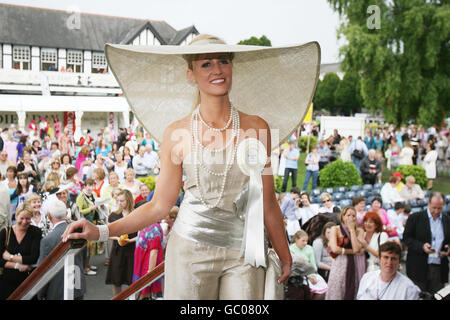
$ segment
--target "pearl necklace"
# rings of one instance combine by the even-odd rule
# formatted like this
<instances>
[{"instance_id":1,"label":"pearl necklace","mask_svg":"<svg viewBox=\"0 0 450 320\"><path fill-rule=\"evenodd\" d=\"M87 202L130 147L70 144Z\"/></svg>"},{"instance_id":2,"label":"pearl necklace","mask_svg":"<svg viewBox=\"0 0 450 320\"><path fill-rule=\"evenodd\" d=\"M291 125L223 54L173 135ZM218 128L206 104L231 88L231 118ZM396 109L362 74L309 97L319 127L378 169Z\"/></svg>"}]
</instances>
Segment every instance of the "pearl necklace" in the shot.
<instances>
[{"instance_id":1,"label":"pearl necklace","mask_svg":"<svg viewBox=\"0 0 450 320\"><path fill-rule=\"evenodd\" d=\"M217 207L223 196L224 191L228 174L233 165L236 154L237 147L239 139L240 123L239 114L236 109L231 107L231 111L230 118L232 122L232 137L228 143L223 148L217 149L207 148L200 142L198 125L199 113L198 108L192 113L191 120L191 134L194 158L194 173L198 190L199 190L200 200L202 204L211 209ZM221 176L223 179L221 184L219 196L216 202L212 206L205 201L200 183L199 172L200 167L209 174L215 176ZM199 161L199 157L202 158L205 149L213 153L227 149L235 140L231 156L225 167L224 172L215 172L206 167L203 163Z\"/></svg>"},{"instance_id":2,"label":"pearl necklace","mask_svg":"<svg viewBox=\"0 0 450 320\"><path fill-rule=\"evenodd\" d=\"M230 125L233 117L233 109L231 103L230 106L230 116L228 121L224 128L215 128L207 124L203 119L199 111L199 106L198 105L196 111L201 122L210 130L214 132L221 132L227 130Z\"/></svg>"}]
</instances>

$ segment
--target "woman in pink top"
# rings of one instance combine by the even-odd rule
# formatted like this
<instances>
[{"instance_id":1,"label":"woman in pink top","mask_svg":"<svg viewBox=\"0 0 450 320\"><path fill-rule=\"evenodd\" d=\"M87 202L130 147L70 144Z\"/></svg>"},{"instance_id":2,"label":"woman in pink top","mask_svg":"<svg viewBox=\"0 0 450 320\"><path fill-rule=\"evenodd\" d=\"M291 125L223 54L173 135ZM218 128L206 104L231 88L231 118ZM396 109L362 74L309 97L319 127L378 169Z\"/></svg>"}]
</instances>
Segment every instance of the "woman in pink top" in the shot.
<instances>
[{"instance_id":1,"label":"woman in pink top","mask_svg":"<svg viewBox=\"0 0 450 320\"><path fill-rule=\"evenodd\" d=\"M88 156L90 152L90 150L89 146L83 146L77 156L75 164L75 168L78 169L78 176L80 180L82 177L83 168L83 164L87 159Z\"/></svg>"},{"instance_id":2,"label":"woman in pink top","mask_svg":"<svg viewBox=\"0 0 450 320\"><path fill-rule=\"evenodd\" d=\"M371 207L372 205L371 211L373 211L377 213L380 217L383 225L383 231L387 233L389 237L389 241L390 240L397 242L400 246L402 244L401 243L398 237L398 233L395 227L391 223L388 216L387 212L382 207L382 202L381 198L377 197L372 200Z\"/></svg>"}]
</instances>

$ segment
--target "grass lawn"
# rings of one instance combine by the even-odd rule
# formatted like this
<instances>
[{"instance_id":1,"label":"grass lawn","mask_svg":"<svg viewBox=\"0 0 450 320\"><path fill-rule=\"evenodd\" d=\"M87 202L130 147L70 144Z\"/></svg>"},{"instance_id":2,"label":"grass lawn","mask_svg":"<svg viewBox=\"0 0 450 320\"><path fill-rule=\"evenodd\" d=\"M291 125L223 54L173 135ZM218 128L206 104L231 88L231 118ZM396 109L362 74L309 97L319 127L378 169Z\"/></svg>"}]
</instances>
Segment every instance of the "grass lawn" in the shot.
<instances>
[{"instance_id":1,"label":"grass lawn","mask_svg":"<svg viewBox=\"0 0 450 320\"><path fill-rule=\"evenodd\" d=\"M437 191L441 192L445 194L450 194L450 176L439 176L434 182L432 191ZM306 157L306 153L302 152L298 161L297 182L297 187L301 189L303 185L306 172L306 167L304 161ZM385 168L382 175L382 181L383 183L387 182L392 172ZM291 177L288 182L287 188L287 192L289 192L292 186ZM308 187L308 194L311 189L311 180ZM321 189L320 185L318 188Z\"/></svg>"}]
</instances>

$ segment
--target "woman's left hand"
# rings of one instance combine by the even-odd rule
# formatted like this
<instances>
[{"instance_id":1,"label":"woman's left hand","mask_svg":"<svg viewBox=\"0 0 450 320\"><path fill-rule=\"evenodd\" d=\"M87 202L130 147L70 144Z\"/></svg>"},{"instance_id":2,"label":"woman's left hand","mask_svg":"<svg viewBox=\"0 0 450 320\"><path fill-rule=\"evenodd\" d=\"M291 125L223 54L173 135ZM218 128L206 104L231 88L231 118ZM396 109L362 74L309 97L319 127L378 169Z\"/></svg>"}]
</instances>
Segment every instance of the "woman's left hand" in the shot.
<instances>
[{"instance_id":1,"label":"woman's left hand","mask_svg":"<svg viewBox=\"0 0 450 320\"><path fill-rule=\"evenodd\" d=\"M289 276L291 272L291 266L292 265L283 263L282 266L282 274L278 279L278 283L282 283L287 284L287 281Z\"/></svg>"},{"instance_id":2,"label":"woman's left hand","mask_svg":"<svg viewBox=\"0 0 450 320\"><path fill-rule=\"evenodd\" d=\"M2 255L3 260L8 261L9 261L11 254L6 250L5 250Z\"/></svg>"}]
</instances>

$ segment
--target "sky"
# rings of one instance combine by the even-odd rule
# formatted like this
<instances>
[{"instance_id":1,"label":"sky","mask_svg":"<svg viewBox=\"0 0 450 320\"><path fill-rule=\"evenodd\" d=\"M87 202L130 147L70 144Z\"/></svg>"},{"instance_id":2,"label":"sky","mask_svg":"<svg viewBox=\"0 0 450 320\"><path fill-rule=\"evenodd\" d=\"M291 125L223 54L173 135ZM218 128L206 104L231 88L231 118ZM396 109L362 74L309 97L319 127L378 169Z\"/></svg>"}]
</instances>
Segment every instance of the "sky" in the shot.
<instances>
[{"instance_id":1,"label":"sky","mask_svg":"<svg viewBox=\"0 0 450 320\"><path fill-rule=\"evenodd\" d=\"M274 46L305 43L311 41L318 41L321 47L322 63L330 63L339 62L339 47L345 43L343 39L337 40L336 31L340 24L340 19L338 14L334 12L326 0L229 0L225 1L209 0L129 0L123 1L113 0L0 0L3 3L90 13L153 20L163 20L178 30L194 25L200 33L206 33L221 37L230 45L253 36L260 37L264 35L269 38Z\"/></svg>"}]
</instances>

